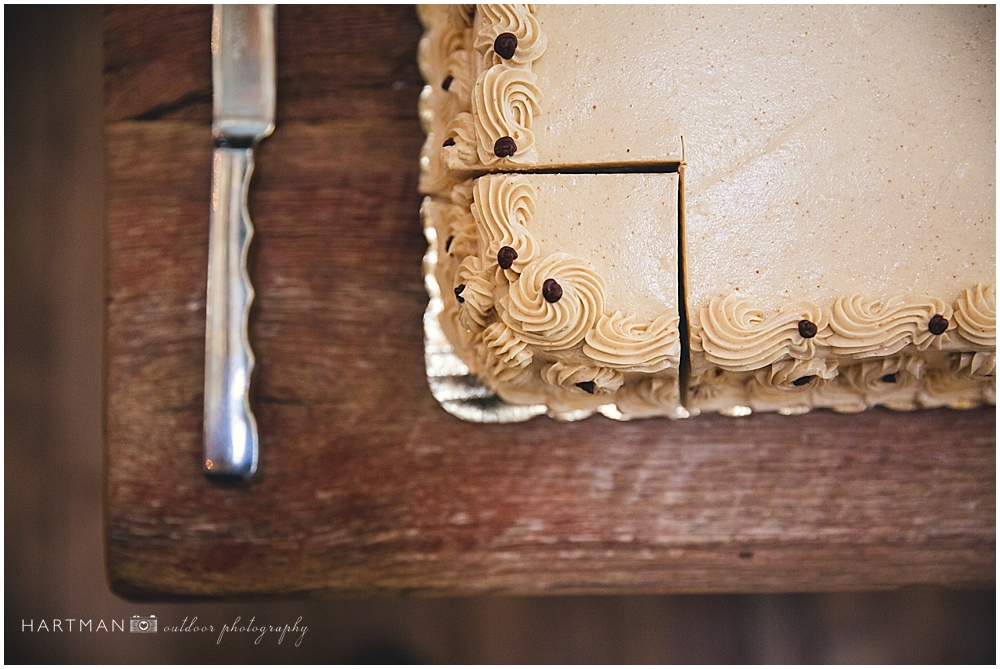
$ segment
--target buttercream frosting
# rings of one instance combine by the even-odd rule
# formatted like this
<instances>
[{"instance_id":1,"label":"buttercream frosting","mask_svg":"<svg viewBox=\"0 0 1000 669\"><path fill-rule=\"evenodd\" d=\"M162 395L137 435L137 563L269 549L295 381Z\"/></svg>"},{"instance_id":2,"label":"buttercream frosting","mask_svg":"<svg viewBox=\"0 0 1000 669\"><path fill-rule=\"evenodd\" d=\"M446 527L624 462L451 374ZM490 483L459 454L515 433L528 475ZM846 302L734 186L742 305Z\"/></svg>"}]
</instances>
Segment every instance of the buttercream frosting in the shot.
<instances>
[{"instance_id":1,"label":"buttercream frosting","mask_svg":"<svg viewBox=\"0 0 1000 669\"><path fill-rule=\"evenodd\" d=\"M833 332L826 342L837 354L856 357L893 355L911 344L921 351L932 346L939 350L951 341L947 331L955 329L955 323L951 320L952 308L942 300L931 297L893 297L883 301L856 295L837 299L830 310L830 327ZM937 334L930 330L929 323L935 315L948 320L945 331Z\"/></svg>"},{"instance_id":2,"label":"buttercream frosting","mask_svg":"<svg viewBox=\"0 0 1000 669\"><path fill-rule=\"evenodd\" d=\"M996 360L996 352L988 352L978 351L976 352L966 352L955 355L955 370L960 376L964 376L968 378L974 378L987 379L995 376Z\"/></svg>"},{"instance_id":3,"label":"buttercream frosting","mask_svg":"<svg viewBox=\"0 0 1000 669\"><path fill-rule=\"evenodd\" d=\"M512 67L527 68L544 53L547 45L547 39L538 22L530 5L522 4L488 4L478 6L481 26L475 36L474 47L481 56L484 69L489 69L497 65L506 65ZM512 34L517 39L516 48L510 59L504 59L494 51L495 38L504 33Z\"/></svg>"},{"instance_id":4,"label":"buttercream frosting","mask_svg":"<svg viewBox=\"0 0 1000 669\"><path fill-rule=\"evenodd\" d=\"M616 369L635 372L654 373L679 364L680 357L679 316L665 312L652 321L641 320L633 313L623 314L619 309L611 314L601 314L594 327L585 335L583 351L590 359Z\"/></svg>"},{"instance_id":5,"label":"buttercream frosting","mask_svg":"<svg viewBox=\"0 0 1000 669\"><path fill-rule=\"evenodd\" d=\"M448 169L459 173L480 168L479 157L476 138L477 134L476 123L471 113L463 112L456 115L447 127L443 148L434 147L433 150L438 153L439 159Z\"/></svg>"},{"instance_id":6,"label":"buttercream frosting","mask_svg":"<svg viewBox=\"0 0 1000 669\"><path fill-rule=\"evenodd\" d=\"M448 234L444 241L444 252L452 256L461 257L478 254L480 238L471 214L468 210L457 207L450 207L448 217Z\"/></svg>"},{"instance_id":7,"label":"buttercream frosting","mask_svg":"<svg viewBox=\"0 0 1000 669\"><path fill-rule=\"evenodd\" d=\"M521 339L514 332L501 322L497 322L486 327L483 333L483 340L487 348L505 365L512 368L519 369L526 367L531 363L533 356L526 343Z\"/></svg>"},{"instance_id":8,"label":"buttercream frosting","mask_svg":"<svg viewBox=\"0 0 1000 669\"><path fill-rule=\"evenodd\" d=\"M440 171L454 170L452 181L466 179L469 171L505 166L527 166L537 162L538 153L534 145L533 120L540 110L541 93L531 64L545 53L547 39L529 5L479 5L474 23L467 20L464 7L450 12L447 21L439 20L443 27L429 29L418 53L422 73L427 81L448 81L447 94L428 98L427 105L433 108L422 115L435 120L433 142L429 134L422 160L428 175L421 184L425 193L441 193L445 187L440 178L432 179ZM502 34L516 39L516 47L508 59L501 57L494 48L495 39ZM495 149L500 139L514 142L513 155L499 155Z\"/></svg>"},{"instance_id":9,"label":"buttercream frosting","mask_svg":"<svg viewBox=\"0 0 1000 669\"><path fill-rule=\"evenodd\" d=\"M522 176L511 176L501 179L480 179L475 182L472 214L478 228L486 255L494 261L501 248L508 247L514 250L516 257L505 273L509 280L514 280L538 255L538 248L535 240L526 227L535 213L535 192L528 179Z\"/></svg>"},{"instance_id":10,"label":"buttercream frosting","mask_svg":"<svg viewBox=\"0 0 1000 669\"><path fill-rule=\"evenodd\" d=\"M604 281L585 260L563 253L555 253L530 263L525 267L518 280L511 284L508 294L499 300L504 309L501 317L507 325L526 341L545 350L569 349L582 342L588 331L593 327L604 310L606 289ZM556 281L562 289L562 297L553 303L544 294L544 283L550 280Z\"/></svg>"},{"instance_id":11,"label":"buttercream frosting","mask_svg":"<svg viewBox=\"0 0 1000 669\"><path fill-rule=\"evenodd\" d=\"M918 386L924 374L925 362L922 358L912 355L904 355L872 360L868 360L845 368L843 376L844 383L865 396L910 388Z\"/></svg>"},{"instance_id":12,"label":"buttercream frosting","mask_svg":"<svg viewBox=\"0 0 1000 669\"><path fill-rule=\"evenodd\" d=\"M621 372L605 367L598 367L576 363L556 362L542 369L542 379L547 383L577 392L592 394L613 392L619 389L625 380Z\"/></svg>"},{"instance_id":13,"label":"buttercream frosting","mask_svg":"<svg viewBox=\"0 0 1000 669\"><path fill-rule=\"evenodd\" d=\"M963 295L957 300L954 311L957 330L960 337L974 346L996 349L996 286L994 282L985 287L981 284L965 290Z\"/></svg>"},{"instance_id":14,"label":"buttercream frosting","mask_svg":"<svg viewBox=\"0 0 1000 669\"><path fill-rule=\"evenodd\" d=\"M790 392L802 392L813 384L834 379L838 374L838 363L835 359L821 358L812 359L793 359L776 362L763 369L756 370L754 376L759 383Z\"/></svg>"},{"instance_id":15,"label":"buttercream frosting","mask_svg":"<svg viewBox=\"0 0 1000 669\"><path fill-rule=\"evenodd\" d=\"M476 255L470 255L463 259L458 272L458 279L459 284L456 288L456 298L461 303L460 316L463 325L468 329L474 331L481 331L492 322L492 314L494 307L494 273L484 266L482 259Z\"/></svg>"},{"instance_id":16,"label":"buttercream frosting","mask_svg":"<svg viewBox=\"0 0 1000 669\"><path fill-rule=\"evenodd\" d=\"M808 359L814 356L817 345L830 336L826 315L822 309L806 300L785 305L775 314L768 316L761 310L753 307L751 302L732 295L715 297L701 310L700 329L692 340L692 349L704 352L707 361L733 371L747 371L757 369L787 358ZM800 335L799 324L803 319L815 324L817 332L811 339Z\"/></svg>"},{"instance_id":17,"label":"buttercream frosting","mask_svg":"<svg viewBox=\"0 0 1000 669\"><path fill-rule=\"evenodd\" d=\"M959 328L963 338L982 346L995 345L995 290L978 286L966 290L954 307L939 299L926 296L895 297L884 301L857 295L839 298L826 310L809 302L800 301L782 306L777 313L768 316L748 300L731 295L714 297L699 313L699 323L692 330L692 350L703 353L705 361L732 371L749 371L785 359L809 359L818 354L855 358L891 356L909 347L918 351L951 349L956 344L948 334ZM805 338L798 326L803 321L811 322L811 337ZM940 318L941 325L936 333L932 321Z\"/></svg>"},{"instance_id":18,"label":"buttercream frosting","mask_svg":"<svg viewBox=\"0 0 1000 669\"><path fill-rule=\"evenodd\" d=\"M673 418L685 418L689 413L681 406L678 382L678 370L670 369L655 375L638 377L628 380L619 391L616 397L616 408L627 418L641 418L666 415Z\"/></svg>"},{"instance_id":19,"label":"buttercream frosting","mask_svg":"<svg viewBox=\"0 0 1000 669\"><path fill-rule=\"evenodd\" d=\"M477 141L476 148L480 164L489 167L502 163L523 164L530 165L538 162L538 154L532 130L534 116L539 113L539 101L541 94L538 88L536 75L530 71L499 64L492 67L480 75L476 81L473 96L474 118ZM515 144L515 152L510 157L498 156L495 151L496 143L502 138L512 138Z\"/></svg>"}]
</instances>

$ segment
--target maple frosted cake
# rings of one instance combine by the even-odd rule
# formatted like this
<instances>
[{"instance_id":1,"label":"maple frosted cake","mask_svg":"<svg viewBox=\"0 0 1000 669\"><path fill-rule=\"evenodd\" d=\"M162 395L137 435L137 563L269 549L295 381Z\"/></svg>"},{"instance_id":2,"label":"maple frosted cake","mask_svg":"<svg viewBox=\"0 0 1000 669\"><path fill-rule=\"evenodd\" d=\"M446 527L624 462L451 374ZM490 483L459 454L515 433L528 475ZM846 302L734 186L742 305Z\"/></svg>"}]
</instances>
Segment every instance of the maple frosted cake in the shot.
<instances>
[{"instance_id":1,"label":"maple frosted cake","mask_svg":"<svg viewBox=\"0 0 1000 669\"><path fill-rule=\"evenodd\" d=\"M421 155L421 189L436 207L459 206L470 179L543 178L533 172L643 173L677 180L680 205L675 238L682 269L674 304L683 306L680 339L685 359L681 404L694 413L702 409L737 414L761 409L795 413L819 406L854 412L880 403L898 409L995 403L995 9L968 7L815 7L458 5L421 8L426 31L418 58L427 84L421 98L421 118L428 136ZM631 223L612 210L583 233L593 240L619 233ZM661 273L631 274L629 289L643 295L642 281L665 286ZM621 180L607 196L637 195L635 182ZM571 252L572 235L546 247L546 253ZM474 331L455 325L449 335L460 343ZM604 277L609 292L620 291L617 277ZM669 400L661 413L679 414L676 401ZM479 368L487 384L497 385L488 368ZM546 401L510 393L511 401ZM629 382L645 372L630 370Z\"/></svg>"}]
</instances>

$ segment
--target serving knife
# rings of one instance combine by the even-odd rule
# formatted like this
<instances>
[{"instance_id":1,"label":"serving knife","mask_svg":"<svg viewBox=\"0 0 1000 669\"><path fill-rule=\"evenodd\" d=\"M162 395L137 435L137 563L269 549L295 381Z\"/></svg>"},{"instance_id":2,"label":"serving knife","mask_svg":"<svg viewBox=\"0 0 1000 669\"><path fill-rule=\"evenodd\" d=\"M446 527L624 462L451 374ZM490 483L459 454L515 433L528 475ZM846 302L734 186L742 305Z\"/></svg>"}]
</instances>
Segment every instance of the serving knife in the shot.
<instances>
[{"instance_id":1,"label":"serving knife","mask_svg":"<svg viewBox=\"0 0 1000 669\"><path fill-rule=\"evenodd\" d=\"M274 130L276 87L275 80L274 5L218 5L214 6L211 39L213 66L213 135L214 141L207 283L204 413L204 472L211 477L247 479L255 473L258 460L258 437L256 420L249 404L250 380L255 361L248 337L248 318L254 292L247 269L247 253L254 230L247 209L247 196L254 163L254 146Z\"/></svg>"}]
</instances>

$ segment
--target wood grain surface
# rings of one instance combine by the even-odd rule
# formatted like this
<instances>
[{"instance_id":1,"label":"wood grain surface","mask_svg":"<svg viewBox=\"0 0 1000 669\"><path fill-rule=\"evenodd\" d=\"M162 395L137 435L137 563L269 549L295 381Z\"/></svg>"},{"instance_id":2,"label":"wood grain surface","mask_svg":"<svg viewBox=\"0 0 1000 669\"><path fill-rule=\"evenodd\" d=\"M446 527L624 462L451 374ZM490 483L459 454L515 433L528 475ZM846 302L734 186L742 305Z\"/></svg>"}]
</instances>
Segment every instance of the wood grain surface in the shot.
<instances>
[{"instance_id":1,"label":"wood grain surface","mask_svg":"<svg viewBox=\"0 0 1000 669\"><path fill-rule=\"evenodd\" d=\"M797 417L766 415L616 422L599 417L568 424L541 418L519 425L487 426L465 423L446 414L430 396L424 372L421 318L426 302L420 270L424 243L418 216L417 159L423 136L415 113L421 81L414 59L421 29L412 7L278 7L278 129L260 148L249 204L256 228L249 267L257 293L249 331L258 361L252 392L262 444L259 476L250 485L215 484L201 474L203 354L211 140L210 7L124 6L105 14L105 77L108 186L105 403L107 568L114 591L131 598L218 597L292 594L805 591L888 588L911 584L986 585L995 583L995 410L862 413L850 417L823 411Z\"/></svg>"}]
</instances>

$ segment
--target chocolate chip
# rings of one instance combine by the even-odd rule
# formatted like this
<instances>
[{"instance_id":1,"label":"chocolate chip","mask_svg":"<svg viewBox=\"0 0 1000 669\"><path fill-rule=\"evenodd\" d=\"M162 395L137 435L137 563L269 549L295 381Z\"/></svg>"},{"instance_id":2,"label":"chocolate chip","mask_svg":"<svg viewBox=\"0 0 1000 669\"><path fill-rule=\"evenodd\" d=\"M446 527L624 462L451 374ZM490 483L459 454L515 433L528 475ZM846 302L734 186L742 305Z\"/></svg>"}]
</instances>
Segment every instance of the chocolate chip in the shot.
<instances>
[{"instance_id":1,"label":"chocolate chip","mask_svg":"<svg viewBox=\"0 0 1000 669\"><path fill-rule=\"evenodd\" d=\"M442 82L441 86L443 90L448 91L454 79L453 75L448 75Z\"/></svg>"},{"instance_id":2,"label":"chocolate chip","mask_svg":"<svg viewBox=\"0 0 1000 669\"><path fill-rule=\"evenodd\" d=\"M455 140L452 138L448 138L443 142L442 147L446 147L453 146L456 144Z\"/></svg>"},{"instance_id":3,"label":"chocolate chip","mask_svg":"<svg viewBox=\"0 0 1000 669\"><path fill-rule=\"evenodd\" d=\"M518 256L516 250L509 246L505 246L500 248L497 254L497 259L498 263L502 269L510 269L514 261Z\"/></svg>"},{"instance_id":4,"label":"chocolate chip","mask_svg":"<svg viewBox=\"0 0 1000 669\"><path fill-rule=\"evenodd\" d=\"M896 373L891 373L885 375L880 378L883 383L897 383L897 378Z\"/></svg>"},{"instance_id":5,"label":"chocolate chip","mask_svg":"<svg viewBox=\"0 0 1000 669\"><path fill-rule=\"evenodd\" d=\"M928 326L928 330L934 335L939 335L944 333L947 329L949 325L949 321L939 314L935 314L929 321Z\"/></svg>"},{"instance_id":6,"label":"chocolate chip","mask_svg":"<svg viewBox=\"0 0 1000 669\"><path fill-rule=\"evenodd\" d=\"M595 383L592 381L585 381L576 384L576 386L580 388L586 392L590 394L594 394L595 390Z\"/></svg>"},{"instance_id":7,"label":"chocolate chip","mask_svg":"<svg viewBox=\"0 0 1000 669\"><path fill-rule=\"evenodd\" d=\"M799 387L807 384L815 377L811 375L807 375L794 380L792 385Z\"/></svg>"},{"instance_id":8,"label":"chocolate chip","mask_svg":"<svg viewBox=\"0 0 1000 669\"><path fill-rule=\"evenodd\" d=\"M558 302L563 295L563 290L559 283L555 280L550 278L543 283L542 292L544 298L547 302L552 303Z\"/></svg>"},{"instance_id":9,"label":"chocolate chip","mask_svg":"<svg viewBox=\"0 0 1000 669\"><path fill-rule=\"evenodd\" d=\"M495 143L494 152L497 157L503 158L513 156L517 150L516 142L510 137L500 137Z\"/></svg>"},{"instance_id":10,"label":"chocolate chip","mask_svg":"<svg viewBox=\"0 0 1000 669\"><path fill-rule=\"evenodd\" d=\"M804 319L799 321L798 326L798 332L803 338L808 339L815 337L818 331L817 325L808 320Z\"/></svg>"},{"instance_id":11,"label":"chocolate chip","mask_svg":"<svg viewBox=\"0 0 1000 669\"><path fill-rule=\"evenodd\" d=\"M494 50L501 58L506 60L512 58L515 52L518 42L517 38L513 33L506 32L498 35L494 42Z\"/></svg>"},{"instance_id":12,"label":"chocolate chip","mask_svg":"<svg viewBox=\"0 0 1000 669\"><path fill-rule=\"evenodd\" d=\"M456 236L452 235L447 238L446 243L446 252L450 252L450 248L454 240L455 237Z\"/></svg>"},{"instance_id":13,"label":"chocolate chip","mask_svg":"<svg viewBox=\"0 0 1000 669\"><path fill-rule=\"evenodd\" d=\"M454 290L455 295L459 303L464 303L465 299L461 295L461 294L467 286L464 284L459 284Z\"/></svg>"}]
</instances>

